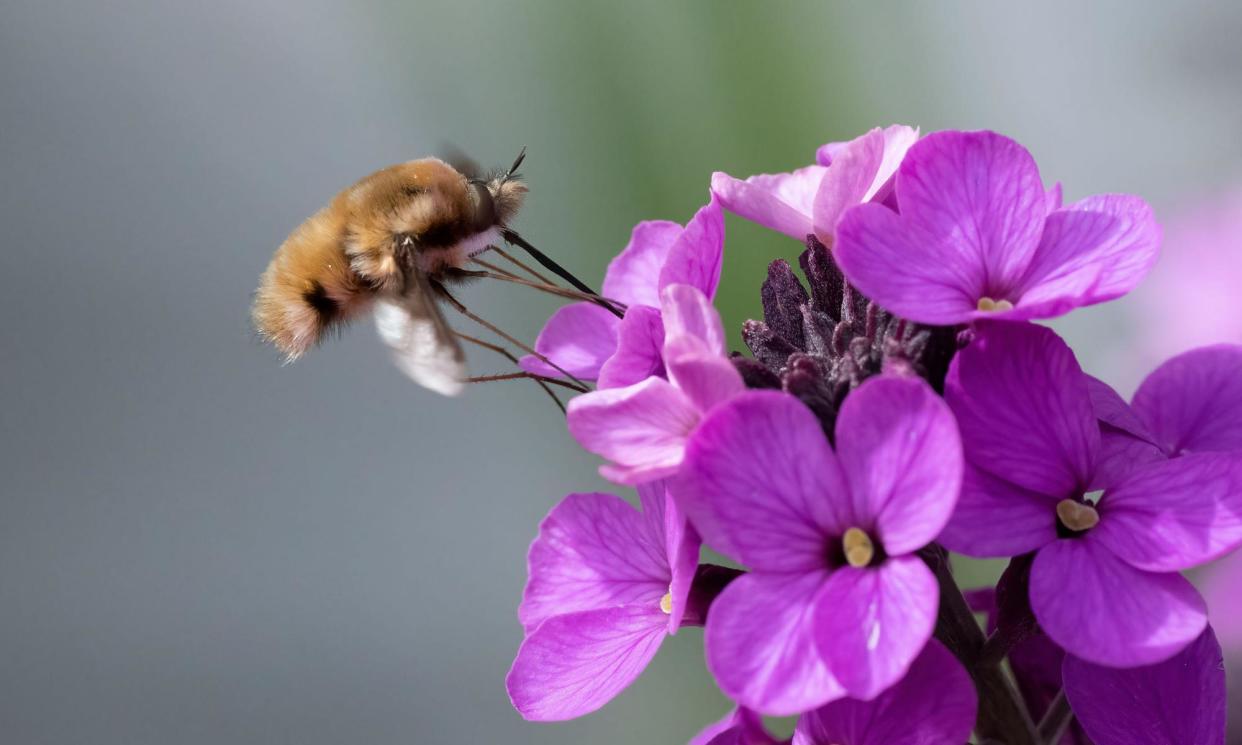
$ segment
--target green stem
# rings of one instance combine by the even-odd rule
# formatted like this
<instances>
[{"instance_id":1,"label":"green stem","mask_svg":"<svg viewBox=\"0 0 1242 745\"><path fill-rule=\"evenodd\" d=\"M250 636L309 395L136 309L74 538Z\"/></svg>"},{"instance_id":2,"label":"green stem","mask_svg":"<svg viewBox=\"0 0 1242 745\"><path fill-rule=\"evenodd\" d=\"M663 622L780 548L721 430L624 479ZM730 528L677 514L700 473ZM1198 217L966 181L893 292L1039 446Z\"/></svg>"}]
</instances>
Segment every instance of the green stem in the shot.
<instances>
[{"instance_id":1,"label":"green stem","mask_svg":"<svg viewBox=\"0 0 1242 745\"><path fill-rule=\"evenodd\" d=\"M934 544L921 553L936 575L940 586L940 603L935 634L960 660L974 681L979 697L976 731L981 738L1013 745L1041 745L1035 725L1025 707L1015 686L996 662L984 658L986 638L968 605L950 570L947 551Z\"/></svg>"}]
</instances>

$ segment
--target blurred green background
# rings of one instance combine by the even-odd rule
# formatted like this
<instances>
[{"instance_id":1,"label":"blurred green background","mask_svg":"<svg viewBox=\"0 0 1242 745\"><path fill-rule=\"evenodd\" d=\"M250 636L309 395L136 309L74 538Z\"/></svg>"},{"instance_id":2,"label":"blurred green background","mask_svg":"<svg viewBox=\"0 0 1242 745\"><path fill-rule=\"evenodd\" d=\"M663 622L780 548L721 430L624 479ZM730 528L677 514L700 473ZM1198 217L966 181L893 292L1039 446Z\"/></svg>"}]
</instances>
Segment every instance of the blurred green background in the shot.
<instances>
[{"instance_id":1,"label":"blurred green background","mask_svg":"<svg viewBox=\"0 0 1242 745\"><path fill-rule=\"evenodd\" d=\"M672 638L641 680L600 713L566 725L527 725L508 706L501 681L521 637L514 614L524 578L524 553L542 515L567 491L606 488L535 388L501 384L446 402L406 382L364 325L286 369L248 331L248 299L271 252L291 229L345 185L378 167L458 145L485 163L504 165L525 144L531 197L517 225L533 242L594 283L640 219L686 220L706 199L710 174L787 170L809 162L817 145L895 122L935 128L995 128L1032 149L1048 182L1063 180L1068 200L1101 191L1139 192L1169 216L1242 173L1241 8L1237 3L1175 3L473 2L222 0L212 3L7 1L0 10L0 213L7 243L0 257L3 420L0 424L0 733L20 743L679 743L728 709L703 668L699 630ZM1127 391L1146 373L1133 352L1144 338L1128 300L1057 321L1088 369ZM731 217L720 305L730 329L758 313L758 287L770 259L797 256L798 244ZM474 285L467 296L478 310L530 339L555 305L527 293ZM475 356L480 373L502 365Z\"/></svg>"}]
</instances>

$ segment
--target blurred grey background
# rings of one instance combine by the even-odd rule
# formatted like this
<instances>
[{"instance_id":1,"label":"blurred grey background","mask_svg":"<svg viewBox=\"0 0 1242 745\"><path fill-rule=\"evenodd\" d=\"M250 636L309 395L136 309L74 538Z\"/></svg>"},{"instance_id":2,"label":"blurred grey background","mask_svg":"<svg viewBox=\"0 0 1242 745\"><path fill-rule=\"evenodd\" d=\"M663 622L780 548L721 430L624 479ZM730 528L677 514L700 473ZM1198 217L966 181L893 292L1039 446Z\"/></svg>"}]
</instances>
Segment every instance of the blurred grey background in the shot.
<instances>
[{"instance_id":1,"label":"blurred grey background","mask_svg":"<svg viewBox=\"0 0 1242 745\"><path fill-rule=\"evenodd\" d=\"M593 460L579 451L538 389L519 383L478 388L461 400L441 400L403 380L365 324L288 368L254 339L246 321L250 294L272 251L295 225L361 174L453 143L498 166L526 145L532 195L518 227L592 283L641 218L686 219L706 198L709 173L786 170L809 161L816 146L894 122L937 128L996 128L1024 142L1071 199L1099 191L1140 192L1165 216L1242 174L1241 7L1236 3L739 3L527 3L241 0L182 2L7 0L0 6L0 378L0 741L25 744L680 743L728 708L704 672L697 629L674 637L639 682L600 713L566 725L527 725L508 706L502 680L521 636L514 614L524 578L524 553L541 517L566 491L602 488ZM756 314L763 265L799 250L792 242L731 219L721 304L731 327ZM1127 389L1142 376L1125 351L1138 335L1124 302L1058 321L1091 370ZM524 291L474 286L469 301L529 339L554 305ZM474 355L476 371L504 370L503 361Z\"/></svg>"}]
</instances>

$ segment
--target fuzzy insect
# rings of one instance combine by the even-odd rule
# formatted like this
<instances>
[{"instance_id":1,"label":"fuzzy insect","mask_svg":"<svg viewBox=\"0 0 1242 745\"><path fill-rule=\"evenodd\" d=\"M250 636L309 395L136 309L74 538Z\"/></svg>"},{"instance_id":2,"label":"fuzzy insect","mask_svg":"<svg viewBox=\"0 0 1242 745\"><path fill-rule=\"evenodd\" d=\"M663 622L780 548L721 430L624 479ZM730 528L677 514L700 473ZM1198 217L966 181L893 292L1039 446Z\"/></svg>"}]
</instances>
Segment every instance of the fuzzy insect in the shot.
<instances>
[{"instance_id":1,"label":"fuzzy insect","mask_svg":"<svg viewBox=\"0 0 1242 745\"><path fill-rule=\"evenodd\" d=\"M443 317L436 302L447 295L443 285L472 274L464 268L470 260L503 237L511 241L517 236L506 227L523 203L528 188L516 174L524 152L507 172L488 178L474 178L438 158L427 158L394 165L369 175L336 196L329 205L301 224L281 245L261 278L251 314L256 329L292 362L332 331L366 312L373 310L381 338L392 349L396 364L417 383L442 394L455 395L466 379L465 357L458 339Z\"/></svg>"}]
</instances>

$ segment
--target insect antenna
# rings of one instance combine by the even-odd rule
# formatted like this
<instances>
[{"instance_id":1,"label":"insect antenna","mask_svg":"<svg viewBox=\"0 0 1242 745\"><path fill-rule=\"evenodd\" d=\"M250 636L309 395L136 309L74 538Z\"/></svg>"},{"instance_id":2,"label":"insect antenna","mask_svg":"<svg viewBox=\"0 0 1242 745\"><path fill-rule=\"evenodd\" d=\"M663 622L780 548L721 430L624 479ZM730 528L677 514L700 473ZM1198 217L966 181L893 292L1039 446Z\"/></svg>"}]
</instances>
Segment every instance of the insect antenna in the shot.
<instances>
[{"instance_id":1,"label":"insect antenna","mask_svg":"<svg viewBox=\"0 0 1242 745\"><path fill-rule=\"evenodd\" d=\"M493 264L474 258L473 262L484 267L489 271L456 270L448 276L487 278L518 284L560 297L597 303L602 300L624 308L627 307L617 301L564 288L554 285L530 281L502 269Z\"/></svg>"}]
</instances>

